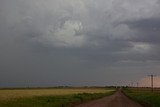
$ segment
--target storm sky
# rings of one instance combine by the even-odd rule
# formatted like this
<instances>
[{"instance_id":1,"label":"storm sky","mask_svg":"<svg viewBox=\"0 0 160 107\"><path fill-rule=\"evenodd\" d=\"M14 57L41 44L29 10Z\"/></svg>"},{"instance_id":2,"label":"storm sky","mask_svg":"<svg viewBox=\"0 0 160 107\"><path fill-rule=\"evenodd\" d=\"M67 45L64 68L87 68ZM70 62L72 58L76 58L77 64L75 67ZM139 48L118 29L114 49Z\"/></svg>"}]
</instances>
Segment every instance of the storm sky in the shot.
<instances>
[{"instance_id":1,"label":"storm sky","mask_svg":"<svg viewBox=\"0 0 160 107\"><path fill-rule=\"evenodd\" d=\"M153 74L160 75L160 0L0 0L0 87L17 87L40 86L74 86L113 85L125 85L132 81L137 81L146 76L153 73Z\"/></svg>"}]
</instances>

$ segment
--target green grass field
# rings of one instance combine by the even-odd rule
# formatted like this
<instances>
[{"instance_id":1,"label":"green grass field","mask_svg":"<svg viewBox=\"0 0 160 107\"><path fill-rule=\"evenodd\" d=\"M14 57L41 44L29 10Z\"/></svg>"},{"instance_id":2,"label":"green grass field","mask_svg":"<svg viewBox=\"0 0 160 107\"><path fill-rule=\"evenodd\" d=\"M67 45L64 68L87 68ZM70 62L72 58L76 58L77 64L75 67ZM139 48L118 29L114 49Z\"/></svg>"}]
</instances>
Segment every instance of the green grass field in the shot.
<instances>
[{"instance_id":1,"label":"green grass field","mask_svg":"<svg viewBox=\"0 0 160 107\"><path fill-rule=\"evenodd\" d=\"M160 107L160 91L158 90L157 90L153 92L150 92L152 91L144 88L135 89L137 88L127 89L129 88L123 90L123 91L125 94L126 95L135 100L143 105L147 107Z\"/></svg>"},{"instance_id":2,"label":"green grass field","mask_svg":"<svg viewBox=\"0 0 160 107\"><path fill-rule=\"evenodd\" d=\"M0 90L0 107L69 107L74 105L77 104L88 101L106 96L112 94L114 91L114 89L98 88L58 88L60 89L55 88L52 89L8 89Z\"/></svg>"}]
</instances>

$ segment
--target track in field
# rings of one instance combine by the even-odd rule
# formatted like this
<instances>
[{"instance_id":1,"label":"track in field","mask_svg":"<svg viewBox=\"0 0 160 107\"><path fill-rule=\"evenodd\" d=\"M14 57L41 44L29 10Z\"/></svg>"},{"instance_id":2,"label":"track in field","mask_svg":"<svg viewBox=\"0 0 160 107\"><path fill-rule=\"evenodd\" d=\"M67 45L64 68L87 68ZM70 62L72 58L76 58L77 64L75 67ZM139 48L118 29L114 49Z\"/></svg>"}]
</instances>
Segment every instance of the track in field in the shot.
<instances>
[{"instance_id":1,"label":"track in field","mask_svg":"<svg viewBox=\"0 0 160 107\"><path fill-rule=\"evenodd\" d=\"M125 96L121 91L119 91L114 94L110 96L105 97L97 100L92 101L87 103L81 104L75 107L142 107L142 105L141 105Z\"/></svg>"}]
</instances>

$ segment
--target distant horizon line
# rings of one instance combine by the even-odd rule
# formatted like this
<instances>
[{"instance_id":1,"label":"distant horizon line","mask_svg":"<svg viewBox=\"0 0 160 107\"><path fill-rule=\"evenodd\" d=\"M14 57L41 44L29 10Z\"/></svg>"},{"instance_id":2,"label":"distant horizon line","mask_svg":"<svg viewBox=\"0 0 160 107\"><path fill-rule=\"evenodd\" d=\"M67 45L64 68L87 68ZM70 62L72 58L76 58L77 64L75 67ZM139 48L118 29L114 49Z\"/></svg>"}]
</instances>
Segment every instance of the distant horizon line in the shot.
<instances>
[{"instance_id":1,"label":"distant horizon line","mask_svg":"<svg viewBox=\"0 0 160 107\"><path fill-rule=\"evenodd\" d=\"M60 88L115 88L122 87L135 88L152 88L150 87L143 87L129 86L122 85L116 86L112 85L114 86L110 85L112 86L48 86L50 87L46 86L48 87L44 86L38 86L24 87L0 87L0 91L2 89L47 89ZM160 87L154 87L155 89L160 88Z\"/></svg>"}]
</instances>

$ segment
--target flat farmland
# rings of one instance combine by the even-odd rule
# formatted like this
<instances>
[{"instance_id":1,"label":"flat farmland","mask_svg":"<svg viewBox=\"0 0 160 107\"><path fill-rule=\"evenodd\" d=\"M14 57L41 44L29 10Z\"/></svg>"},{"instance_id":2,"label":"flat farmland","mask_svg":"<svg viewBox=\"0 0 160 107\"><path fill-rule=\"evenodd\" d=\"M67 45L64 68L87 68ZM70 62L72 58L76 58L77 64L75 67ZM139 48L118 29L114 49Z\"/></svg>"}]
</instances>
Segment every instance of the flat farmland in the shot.
<instances>
[{"instance_id":1,"label":"flat farmland","mask_svg":"<svg viewBox=\"0 0 160 107\"><path fill-rule=\"evenodd\" d=\"M127 88L122 91L126 94L124 95L126 95L131 98L135 100L140 103L146 107L160 107L160 90L159 88L155 88L153 92L152 93L151 88Z\"/></svg>"},{"instance_id":2,"label":"flat farmland","mask_svg":"<svg viewBox=\"0 0 160 107\"><path fill-rule=\"evenodd\" d=\"M29 89L25 88L27 89L0 89L0 107L72 107L75 105L85 102L100 98L113 94L115 91L115 89L99 88L45 88L47 89L37 88Z\"/></svg>"},{"instance_id":3,"label":"flat farmland","mask_svg":"<svg viewBox=\"0 0 160 107\"><path fill-rule=\"evenodd\" d=\"M1 89L0 92L0 101L5 100L10 100L14 99L27 97L40 96L56 96L69 95L73 94L86 93L104 93L108 92L113 91L113 89L97 88L53 88L49 89Z\"/></svg>"}]
</instances>

